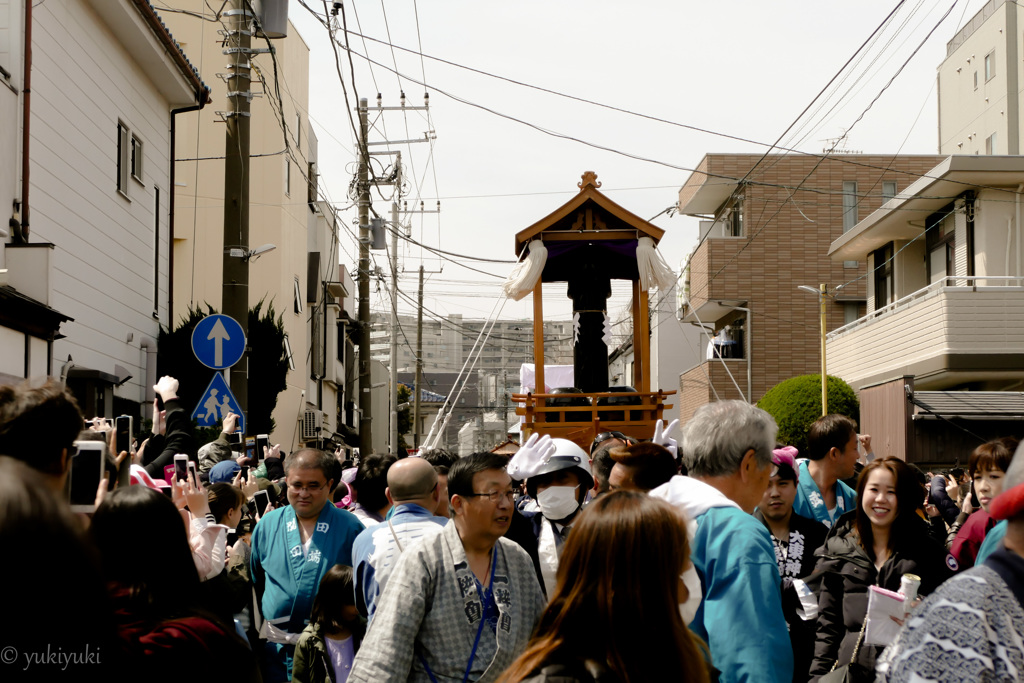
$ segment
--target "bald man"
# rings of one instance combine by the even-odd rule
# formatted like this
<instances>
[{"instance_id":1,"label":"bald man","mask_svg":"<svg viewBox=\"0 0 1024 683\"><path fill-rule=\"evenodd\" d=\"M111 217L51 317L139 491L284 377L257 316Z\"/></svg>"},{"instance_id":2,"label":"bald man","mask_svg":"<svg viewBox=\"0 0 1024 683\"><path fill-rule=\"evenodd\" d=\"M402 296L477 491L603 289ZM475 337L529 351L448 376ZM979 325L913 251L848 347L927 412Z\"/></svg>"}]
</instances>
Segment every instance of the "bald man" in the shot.
<instances>
[{"instance_id":1,"label":"bald man","mask_svg":"<svg viewBox=\"0 0 1024 683\"><path fill-rule=\"evenodd\" d=\"M388 577L400 554L413 545L440 532L449 519L433 515L440 499L438 476L429 462L416 456L396 461L388 470L386 495L393 508L393 515L384 522L369 527L359 534L353 546L353 562L356 584L355 591L358 610L368 619L372 619L378 598L383 593Z\"/></svg>"}]
</instances>

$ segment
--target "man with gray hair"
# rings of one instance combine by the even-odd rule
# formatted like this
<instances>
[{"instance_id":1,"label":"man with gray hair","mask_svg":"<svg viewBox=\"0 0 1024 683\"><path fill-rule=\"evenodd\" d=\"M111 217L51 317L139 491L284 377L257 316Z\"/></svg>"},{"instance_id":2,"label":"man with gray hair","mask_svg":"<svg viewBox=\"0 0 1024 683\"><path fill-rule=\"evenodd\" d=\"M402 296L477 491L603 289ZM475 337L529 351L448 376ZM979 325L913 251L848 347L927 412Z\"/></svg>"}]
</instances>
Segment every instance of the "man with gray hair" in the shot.
<instances>
[{"instance_id":1,"label":"man with gray hair","mask_svg":"<svg viewBox=\"0 0 1024 683\"><path fill-rule=\"evenodd\" d=\"M364 527L354 515L331 504L330 495L333 485L334 457L322 451L308 448L293 453L285 463L288 506L273 510L260 519L251 537L251 574L257 602L264 622L259 634L266 642L266 680L272 683L290 680L295 645L308 622L321 579L334 564L352 565L352 544Z\"/></svg>"},{"instance_id":2,"label":"man with gray hair","mask_svg":"<svg viewBox=\"0 0 1024 683\"><path fill-rule=\"evenodd\" d=\"M751 515L767 487L772 467L771 459L777 428L771 415L743 401L722 401L701 406L684 428L681 443L682 457L690 476L676 476L650 493L671 503L685 514L690 541L692 568L682 575L691 597L680 609L691 630L709 644L712 662L720 672L721 683L744 681L790 683L793 673L792 651L781 603L781 581L771 540L766 528Z\"/></svg>"},{"instance_id":3,"label":"man with gray hair","mask_svg":"<svg viewBox=\"0 0 1024 683\"><path fill-rule=\"evenodd\" d=\"M388 470L386 496L393 509L393 515L384 522L368 527L356 538L352 551L355 574L356 605L363 616L372 619L377 600L383 591L392 570L400 555L414 544L440 532L449 519L433 515L439 504L439 476L432 465L422 457L410 457L396 461Z\"/></svg>"}]
</instances>

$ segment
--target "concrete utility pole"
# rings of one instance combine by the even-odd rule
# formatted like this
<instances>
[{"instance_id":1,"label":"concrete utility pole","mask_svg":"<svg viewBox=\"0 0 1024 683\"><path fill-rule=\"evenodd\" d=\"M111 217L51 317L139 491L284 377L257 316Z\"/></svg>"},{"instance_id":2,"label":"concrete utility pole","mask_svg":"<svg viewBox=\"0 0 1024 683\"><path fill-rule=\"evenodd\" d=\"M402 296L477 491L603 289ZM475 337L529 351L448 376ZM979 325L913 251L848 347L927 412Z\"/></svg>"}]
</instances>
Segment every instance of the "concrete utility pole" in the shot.
<instances>
[{"instance_id":1,"label":"concrete utility pole","mask_svg":"<svg viewBox=\"0 0 1024 683\"><path fill-rule=\"evenodd\" d=\"M398 280L398 266L397 262L399 219L398 202L401 197L402 171L401 162L401 152L396 154L395 169L395 178L396 196L391 209L391 251L390 255L391 277L390 371L390 428L389 453L397 454L399 446L398 423L398 381L397 377L398 335L398 314L397 310Z\"/></svg>"},{"instance_id":2,"label":"concrete utility pole","mask_svg":"<svg viewBox=\"0 0 1024 683\"><path fill-rule=\"evenodd\" d=\"M222 313L236 320L247 335L249 287L249 228L250 84L250 69L251 28L254 17L246 8L246 0L232 0L232 8L224 12L229 27L224 53L231 57L227 82L227 92L230 108L226 116L225 199L224 203ZM243 413L247 413L247 376L248 356L229 369L229 385ZM242 256L231 256L232 249L241 251Z\"/></svg>"},{"instance_id":3,"label":"concrete utility pole","mask_svg":"<svg viewBox=\"0 0 1024 683\"><path fill-rule=\"evenodd\" d=\"M370 337L369 284L370 208L369 153L367 144L368 126L367 99L360 98L358 108L360 135L358 142L358 187L359 253L358 276L358 315L360 326L359 359L360 458L365 457L373 452L371 427L372 423L372 407L370 383Z\"/></svg>"},{"instance_id":4,"label":"concrete utility pole","mask_svg":"<svg viewBox=\"0 0 1024 683\"><path fill-rule=\"evenodd\" d=\"M416 367L414 391L414 447L418 450L420 446L419 439L421 412L422 370L422 331L423 309L424 268L421 264L419 271L418 302L416 344Z\"/></svg>"}]
</instances>

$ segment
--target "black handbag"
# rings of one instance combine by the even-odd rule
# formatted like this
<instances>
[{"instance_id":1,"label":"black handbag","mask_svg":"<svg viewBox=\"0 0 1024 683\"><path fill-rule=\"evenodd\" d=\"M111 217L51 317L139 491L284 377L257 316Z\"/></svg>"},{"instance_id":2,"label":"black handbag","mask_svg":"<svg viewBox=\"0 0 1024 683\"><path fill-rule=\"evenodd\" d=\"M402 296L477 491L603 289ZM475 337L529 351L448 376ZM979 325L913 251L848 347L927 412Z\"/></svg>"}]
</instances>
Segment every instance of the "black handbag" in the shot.
<instances>
[{"instance_id":1,"label":"black handbag","mask_svg":"<svg viewBox=\"0 0 1024 683\"><path fill-rule=\"evenodd\" d=\"M840 667L838 658L828 674L823 675L818 679L818 683L848 683L851 681L850 676L850 666L856 661L866 628L867 614L865 618L858 636L858 638L849 663Z\"/></svg>"}]
</instances>

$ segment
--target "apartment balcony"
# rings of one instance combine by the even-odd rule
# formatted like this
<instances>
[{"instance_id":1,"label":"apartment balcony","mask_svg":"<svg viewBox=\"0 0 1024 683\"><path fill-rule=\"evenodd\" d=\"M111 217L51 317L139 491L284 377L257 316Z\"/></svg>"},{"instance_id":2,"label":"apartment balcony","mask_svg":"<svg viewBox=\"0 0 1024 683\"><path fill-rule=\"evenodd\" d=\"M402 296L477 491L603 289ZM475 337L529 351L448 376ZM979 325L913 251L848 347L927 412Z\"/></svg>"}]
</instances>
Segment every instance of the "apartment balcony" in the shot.
<instances>
[{"instance_id":1,"label":"apartment balcony","mask_svg":"<svg viewBox=\"0 0 1024 683\"><path fill-rule=\"evenodd\" d=\"M914 376L917 389L937 390L968 386L977 390L1004 390L1024 385L1024 317L1021 312L1024 301L1024 277L960 277L944 278L828 334L826 346L828 373L843 378L856 390L903 376Z\"/></svg>"}]
</instances>

